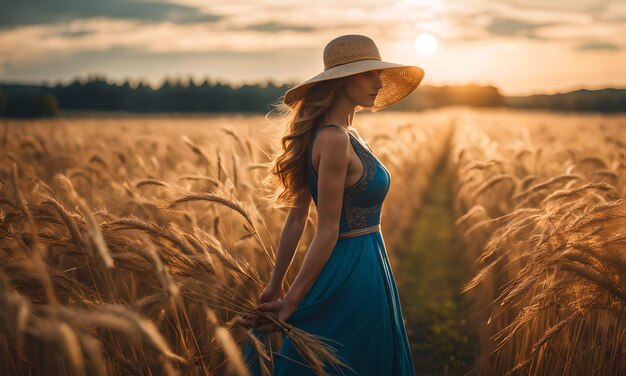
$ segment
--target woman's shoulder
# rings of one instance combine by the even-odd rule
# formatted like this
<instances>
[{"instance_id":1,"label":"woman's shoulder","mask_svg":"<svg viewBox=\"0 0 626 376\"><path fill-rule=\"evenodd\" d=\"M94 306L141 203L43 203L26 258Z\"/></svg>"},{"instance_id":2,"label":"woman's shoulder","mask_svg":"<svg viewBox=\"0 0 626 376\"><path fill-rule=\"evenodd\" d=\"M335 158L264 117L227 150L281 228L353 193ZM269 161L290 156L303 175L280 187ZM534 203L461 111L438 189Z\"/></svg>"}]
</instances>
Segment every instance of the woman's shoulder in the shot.
<instances>
[{"instance_id":1,"label":"woman's shoulder","mask_svg":"<svg viewBox=\"0 0 626 376\"><path fill-rule=\"evenodd\" d=\"M349 140L349 133L340 126L332 124L328 124L326 125L321 125L316 131L316 138L322 140L321 143L328 144L340 144L344 143Z\"/></svg>"},{"instance_id":2,"label":"woman's shoulder","mask_svg":"<svg viewBox=\"0 0 626 376\"><path fill-rule=\"evenodd\" d=\"M339 126L331 124L325 125L317 129L311 144L311 149L313 148L313 144L318 144L317 149L328 155L333 155L346 149L350 141L350 137L346 130Z\"/></svg>"},{"instance_id":3,"label":"woman's shoulder","mask_svg":"<svg viewBox=\"0 0 626 376\"><path fill-rule=\"evenodd\" d=\"M315 131L317 132L321 132L327 129L332 129L346 133L348 131L343 127L339 125L331 123L327 123L329 124L323 124L318 126Z\"/></svg>"}]
</instances>

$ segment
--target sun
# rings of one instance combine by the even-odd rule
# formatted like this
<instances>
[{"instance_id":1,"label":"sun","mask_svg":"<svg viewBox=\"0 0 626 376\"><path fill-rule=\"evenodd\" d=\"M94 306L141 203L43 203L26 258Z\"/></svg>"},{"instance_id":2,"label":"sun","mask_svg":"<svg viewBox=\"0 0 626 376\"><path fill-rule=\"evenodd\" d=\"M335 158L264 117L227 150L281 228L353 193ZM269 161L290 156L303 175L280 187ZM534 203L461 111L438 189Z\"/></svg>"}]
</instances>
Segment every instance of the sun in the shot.
<instances>
[{"instance_id":1,"label":"sun","mask_svg":"<svg viewBox=\"0 0 626 376\"><path fill-rule=\"evenodd\" d=\"M437 45L437 40L434 36L429 33L421 33L416 37L414 41L414 45L418 53L422 55L432 55L436 49Z\"/></svg>"}]
</instances>

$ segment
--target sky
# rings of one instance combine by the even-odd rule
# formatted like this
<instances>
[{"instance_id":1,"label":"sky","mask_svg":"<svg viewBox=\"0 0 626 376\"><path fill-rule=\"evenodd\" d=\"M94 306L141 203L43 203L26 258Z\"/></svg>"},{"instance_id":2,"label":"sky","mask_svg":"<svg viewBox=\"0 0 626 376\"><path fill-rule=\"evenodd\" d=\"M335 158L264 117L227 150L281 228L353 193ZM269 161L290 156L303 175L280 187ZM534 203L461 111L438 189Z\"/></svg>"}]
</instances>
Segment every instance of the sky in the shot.
<instances>
[{"instance_id":1,"label":"sky","mask_svg":"<svg viewBox=\"0 0 626 376\"><path fill-rule=\"evenodd\" d=\"M342 34L362 34L374 39L384 61L419 66L425 70L423 85L457 85L466 84L495 85L505 95L549 94L584 88L626 87L626 0L317 0L313 1L259 0L23 0L10 2L6 1L0 14L0 82L63 84L95 74L104 75L109 81L142 80L157 88L167 78L190 78L198 83L207 78L237 85L273 80L276 84L301 82L323 71L322 51L329 41Z\"/></svg>"}]
</instances>

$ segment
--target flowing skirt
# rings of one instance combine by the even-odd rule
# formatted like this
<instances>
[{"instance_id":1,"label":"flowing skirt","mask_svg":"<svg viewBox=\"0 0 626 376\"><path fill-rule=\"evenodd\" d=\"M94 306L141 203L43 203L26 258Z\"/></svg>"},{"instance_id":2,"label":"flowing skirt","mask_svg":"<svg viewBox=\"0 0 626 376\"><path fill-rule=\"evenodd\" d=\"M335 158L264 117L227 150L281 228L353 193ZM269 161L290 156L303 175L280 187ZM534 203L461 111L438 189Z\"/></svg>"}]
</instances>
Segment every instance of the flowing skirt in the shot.
<instances>
[{"instance_id":1,"label":"flowing skirt","mask_svg":"<svg viewBox=\"0 0 626 376\"><path fill-rule=\"evenodd\" d=\"M328 375L391 376L414 376L415 372L396 284L388 258L382 233L378 231L354 237L338 239L331 255L319 276L287 322L302 330L323 337L323 342L336 349L335 355L344 361L352 370L340 366L338 370L329 365L325 366ZM285 335L279 353L273 352L275 376L305 376L316 375L292 343L289 337ZM251 342L244 348L244 358L253 375L261 376L257 354ZM264 333L251 329L252 333L262 340Z\"/></svg>"}]
</instances>

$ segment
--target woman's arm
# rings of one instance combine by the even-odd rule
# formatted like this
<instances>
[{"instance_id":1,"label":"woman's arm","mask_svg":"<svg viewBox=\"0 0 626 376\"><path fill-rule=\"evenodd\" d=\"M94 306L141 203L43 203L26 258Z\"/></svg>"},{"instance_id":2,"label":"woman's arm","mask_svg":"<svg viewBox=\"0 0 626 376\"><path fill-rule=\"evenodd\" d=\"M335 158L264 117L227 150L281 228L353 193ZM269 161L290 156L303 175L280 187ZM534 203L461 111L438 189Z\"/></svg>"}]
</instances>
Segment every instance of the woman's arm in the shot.
<instances>
[{"instance_id":1,"label":"woman's arm","mask_svg":"<svg viewBox=\"0 0 626 376\"><path fill-rule=\"evenodd\" d=\"M269 284L277 287L281 287L285 275L292 261L296 249L306 225L309 213L311 198L309 191L305 190L297 199L293 208L291 208L287 216L283 229L281 233L277 250L276 260Z\"/></svg>"},{"instance_id":2,"label":"woman's arm","mask_svg":"<svg viewBox=\"0 0 626 376\"><path fill-rule=\"evenodd\" d=\"M305 256L301 269L283 299L292 307L296 307L309 290L323 269L337 241L343 199L343 195L349 160L350 137L347 133L335 127L327 127L321 131L317 138L321 149L318 178L318 226L314 237Z\"/></svg>"},{"instance_id":3,"label":"woman's arm","mask_svg":"<svg viewBox=\"0 0 626 376\"><path fill-rule=\"evenodd\" d=\"M259 298L259 304L270 302L280 301L284 295L282 285L284 276L290 265L307 222L311 200L311 196L308 190L304 190L301 195L297 198L294 206L290 210L287 216L279 241L276 260L269 283L268 284ZM236 320L237 323L247 329L257 326L259 324L258 318L251 316L239 316ZM261 323L265 322L261 319ZM262 326L257 328L264 328Z\"/></svg>"}]
</instances>

